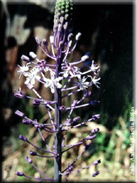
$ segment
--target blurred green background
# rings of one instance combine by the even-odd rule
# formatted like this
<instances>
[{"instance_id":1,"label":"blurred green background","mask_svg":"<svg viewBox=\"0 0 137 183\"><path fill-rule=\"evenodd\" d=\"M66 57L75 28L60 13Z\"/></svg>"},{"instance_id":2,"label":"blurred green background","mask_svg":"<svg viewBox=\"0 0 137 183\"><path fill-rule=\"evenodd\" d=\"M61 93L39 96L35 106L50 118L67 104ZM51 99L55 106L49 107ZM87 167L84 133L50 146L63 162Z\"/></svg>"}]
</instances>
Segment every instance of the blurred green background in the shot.
<instances>
[{"instance_id":1,"label":"blurred green background","mask_svg":"<svg viewBox=\"0 0 137 183\"><path fill-rule=\"evenodd\" d=\"M90 59L98 63L101 69L100 75L101 79L101 85L99 90L93 86L91 99L100 100L100 106L92 108L87 108L77 111L73 116L81 115L82 120L90 118L92 114L101 113L101 119L97 121L89 123L84 128L73 130L68 136L68 143L71 144L76 142L89 133L93 129L99 127L100 131L89 149L77 164L77 167L90 165L94 160L101 159L101 163L99 166L100 175L93 179L91 175L94 169L84 170L74 176L70 176L70 180L79 181L89 179L89 181L130 181L130 154L131 150L130 133L130 108L134 106L133 95L134 88L133 83L133 69L134 65L133 58L133 28L134 22L133 11L134 3L109 3L105 4L95 3L83 3L74 3L73 24L73 31L74 35L78 32L82 33L81 39L72 56L72 60L78 60L81 56L87 52L91 53ZM3 43L2 58L2 108L3 128L2 132L3 142L3 150L2 154L3 160L2 164L3 170L3 181L30 181L15 175L15 171L22 171L30 175L38 176L38 173L24 160L24 156L28 154L31 147L18 139L19 133L31 139L33 143L42 144L39 136L36 132L34 128L29 128L22 124L21 120L13 113L17 109L22 111L29 117L33 119L37 118L42 122L47 121L47 115L43 108L33 107L31 103L24 99L22 100L16 99L13 95L15 89L22 88L24 92L32 95L34 95L25 88L23 78L19 81L17 72L18 64L22 64L20 58L22 54L28 55L29 51L33 51L37 54L39 59L47 59L48 63L53 62L44 56L33 38L36 36L48 39L52 32L54 9L54 2L46 1L33 1L26 3L11 3L1 2L2 26L1 42ZM52 160L43 160L33 157L35 164L43 170L49 175L53 176L54 172L53 164ZM66 161L68 165L72 160L76 158L76 152L81 153L82 147L77 147L69 153L66 153L62 160L64 168ZM38 91L43 97L45 96L49 99L54 99L48 90L44 90L40 84L36 83L36 87ZM51 147L53 146L54 138L52 135L48 140ZM66 104L70 106L70 100L66 100Z\"/></svg>"}]
</instances>

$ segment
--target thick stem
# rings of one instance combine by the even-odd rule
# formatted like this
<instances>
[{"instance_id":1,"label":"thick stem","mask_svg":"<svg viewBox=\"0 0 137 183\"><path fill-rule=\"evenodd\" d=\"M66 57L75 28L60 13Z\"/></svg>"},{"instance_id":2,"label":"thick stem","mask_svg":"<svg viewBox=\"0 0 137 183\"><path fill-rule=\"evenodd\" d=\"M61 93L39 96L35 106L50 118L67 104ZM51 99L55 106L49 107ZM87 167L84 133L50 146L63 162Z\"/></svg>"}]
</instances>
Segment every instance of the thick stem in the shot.
<instances>
[{"instance_id":1,"label":"thick stem","mask_svg":"<svg viewBox=\"0 0 137 183\"><path fill-rule=\"evenodd\" d=\"M55 106L55 116L56 130L58 131L55 135L55 152L59 155L55 158L54 162L55 174L55 181L59 183L60 181L61 183L61 173L60 175L61 169L61 164L62 148L61 150L62 142L62 132L60 127L61 125L61 111L59 110L59 106L61 106L61 90L56 88L55 89L55 99L57 102L57 104ZM61 67L61 59L57 59L57 62L56 77L60 76L59 75L59 74Z\"/></svg>"}]
</instances>

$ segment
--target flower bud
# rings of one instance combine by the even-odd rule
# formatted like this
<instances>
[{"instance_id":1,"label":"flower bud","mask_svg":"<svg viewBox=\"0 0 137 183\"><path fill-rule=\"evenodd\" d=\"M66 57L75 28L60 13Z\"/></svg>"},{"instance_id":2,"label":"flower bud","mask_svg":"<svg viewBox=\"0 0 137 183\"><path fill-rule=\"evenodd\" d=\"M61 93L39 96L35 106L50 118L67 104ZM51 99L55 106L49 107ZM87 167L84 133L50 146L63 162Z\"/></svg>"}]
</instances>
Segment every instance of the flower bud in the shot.
<instances>
[{"instance_id":1,"label":"flower bud","mask_svg":"<svg viewBox=\"0 0 137 183\"><path fill-rule=\"evenodd\" d=\"M21 99L25 96L21 90L19 89L20 90L15 90L14 96Z\"/></svg>"},{"instance_id":2,"label":"flower bud","mask_svg":"<svg viewBox=\"0 0 137 183\"><path fill-rule=\"evenodd\" d=\"M101 102L99 101L94 100L90 102L90 105L94 106L98 104L99 103Z\"/></svg>"},{"instance_id":3,"label":"flower bud","mask_svg":"<svg viewBox=\"0 0 137 183\"><path fill-rule=\"evenodd\" d=\"M102 162L101 161L101 160L98 160L96 161L92 164L97 165Z\"/></svg>"},{"instance_id":4,"label":"flower bud","mask_svg":"<svg viewBox=\"0 0 137 183\"><path fill-rule=\"evenodd\" d=\"M77 118L76 116L73 120L73 122L78 122L80 119L79 115Z\"/></svg>"},{"instance_id":5,"label":"flower bud","mask_svg":"<svg viewBox=\"0 0 137 183\"><path fill-rule=\"evenodd\" d=\"M29 56L33 58L34 59L38 58L37 57L37 55L33 52L29 52Z\"/></svg>"},{"instance_id":6,"label":"flower bud","mask_svg":"<svg viewBox=\"0 0 137 183\"><path fill-rule=\"evenodd\" d=\"M85 60L89 59L89 56L87 55L83 55L85 56L81 57L81 61L85 61Z\"/></svg>"},{"instance_id":7,"label":"flower bud","mask_svg":"<svg viewBox=\"0 0 137 183\"><path fill-rule=\"evenodd\" d=\"M37 44L41 44L41 40L37 37L35 37L35 39L37 43Z\"/></svg>"},{"instance_id":8,"label":"flower bud","mask_svg":"<svg viewBox=\"0 0 137 183\"><path fill-rule=\"evenodd\" d=\"M54 42L54 36L50 36L50 43L53 44Z\"/></svg>"},{"instance_id":9,"label":"flower bud","mask_svg":"<svg viewBox=\"0 0 137 183\"><path fill-rule=\"evenodd\" d=\"M40 105L40 103L41 101L36 99L34 100L33 101L33 105Z\"/></svg>"},{"instance_id":10,"label":"flower bud","mask_svg":"<svg viewBox=\"0 0 137 183\"><path fill-rule=\"evenodd\" d=\"M21 58L23 61L30 62L30 61L29 57L28 57L24 55L22 55Z\"/></svg>"},{"instance_id":11,"label":"flower bud","mask_svg":"<svg viewBox=\"0 0 137 183\"><path fill-rule=\"evenodd\" d=\"M69 41L68 46L71 47L72 43L72 41Z\"/></svg>"},{"instance_id":12,"label":"flower bud","mask_svg":"<svg viewBox=\"0 0 137 183\"><path fill-rule=\"evenodd\" d=\"M24 141L27 141L27 138L25 136L19 135L19 138Z\"/></svg>"},{"instance_id":13,"label":"flower bud","mask_svg":"<svg viewBox=\"0 0 137 183\"><path fill-rule=\"evenodd\" d=\"M65 106L61 106L60 105L59 110L61 110L61 112L65 112L66 111L66 107Z\"/></svg>"},{"instance_id":14,"label":"flower bud","mask_svg":"<svg viewBox=\"0 0 137 183\"><path fill-rule=\"evenodd\" d=\"M43 41L43 45L47 46L48 44L47 40L45 39L43 39L42 43Z\"/></svg>"},{"instance_id":15,"label":"flower bud","mask_svg":"<svg viewBox=\"0 0 137 183\"><path fill-rule=\"evenodd\" d=\"M93 132L90 133L94 134L98 132L99 130L99 128L97 128L91 131Z\"/></svg>"},{"instance_id":16,"label":"flower bud","mask_svg":"<svg viewBox=\"0 0 137 183\"><path fill-rule=\"evenodd\" d=\"M24 173L20 172L16 172L15 174L19 176L24 176Z\"/></svg>"},{"instance_id":17,"label":"flower bud","mask_svg":"<svg viewBox=\"0 0 137 183\"><path fill-rule=\"evenodd\" d=\"M68 22L66 22L63 26L63 27L65 31L68 27Z\"/></svg>"},{"instance_id":18,"label":"flower bud","mask_svg":"<svg viewBox=\"0 0 137 183\"><path fill-rule=\"evenodd\" d=\"M99 173L99 171L96 172L91 176L96 177Z\"/></svg>"},{"instance_id":19,"label":"flower bud","mask_svg":"<svg viewBox=\"0 0 137 183\"><path fill-rule=\"evenodd\" d=\"M64 17L62 15L60 18L60 22L62 25L64 21Z\"/></svg>"},{"instance_id":20,"label":"flower bud","mask_svg":"<svg viewBox=\"0 0 137 183\"><path fill-rule=\"evenodd\" d=\"M16 110L15 113L17 115L20 117L23 117L24 115L24 113L20 112L22 111Z\"/></svg>"},{"instance_id":21,"label":"flower bud","mask_svg":"<svg viewBox=\"0 0 137 183\"><path fill-rule=\"evenodd\" d=\"M27 156L26 155L25 159L30 165L32 162L32 160Z\"/></svg>"},{"instance_id":22,"label":"flower bud","mask_svg":"<svg viewBox=\"0 0 137 183\"><path fill-rule=\"evenodd\" d=\"M35 156L37 155L37 152L30 150L30 155Z\"/></svg>"},{"instance_id":23,"label":"flower bud","mask_svg":"<svg viewBox=\"0 0 137 183\"><path fill-rule=\"evenodd\" d=\"M69 42L72 38L73 34L71 32L68 36L67 40L68 39Z\"/></svg>"},{"instance_id":24,"label":"flower bud","mask_svg":"<svg viewBox=\"0 0 137 183\"><path fill-rule=\"evenodd\" d=\"M77 42L80 38L82 34L80 33L79 32L76 36L76 40Z\"/></svg>"}]
</instances>

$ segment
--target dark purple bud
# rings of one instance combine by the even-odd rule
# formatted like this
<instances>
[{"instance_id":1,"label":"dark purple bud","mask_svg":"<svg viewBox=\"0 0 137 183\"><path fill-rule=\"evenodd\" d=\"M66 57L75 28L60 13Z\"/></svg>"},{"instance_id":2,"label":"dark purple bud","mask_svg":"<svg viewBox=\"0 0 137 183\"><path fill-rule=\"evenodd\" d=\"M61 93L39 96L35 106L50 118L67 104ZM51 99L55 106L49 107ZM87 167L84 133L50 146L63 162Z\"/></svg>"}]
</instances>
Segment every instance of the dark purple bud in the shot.
<instances>
[{"instance_id":1,"label":"dark purple bud","mask_svg":"<svg viewBox=\"0 0 137 183\"><path fill-rule=\"evenodd\" d=\"M93 100L95 101L91 101L90 104L90 105L94 106L98 104L99 103L101 102L99 101Z\"/></svg>"},{"instance_id":2,"label":"dark purple bud","mask_svg":"<svg viewBox=\"0 0 137 183\"><path fill-rule=\"evenodd\" d=\"M37 43L37 44L41 44L41 40L37 37L35 37L35 39Z\"/></svg>"},{"instance_id":3,"label":"dark purple bud","mask_svg":"<svg viewBox=\"0 0 137 183\"><path fill-rule=\"evenodd\" d=\"M85 98L90 96L91 95L91 91L87 91L84 95Z\"/></svg>"},{"instance_id":4,"label":"dark purple bud","mask_svg":"<svg viewBox=\"0 0 137 183\"><path fill-rule=\"evenodd\" d=\"M33 103L33 105L39 105L40 104L40 100L34 100Z\"/></svg>"},{"instance_id":5,"label":"dark purple bud","mask_svg":"<svg viewBox=\"0 0 137 183\"><path fill-rule=\"evenodd\" d=\"M21 99L22 97L23 99L24 95L22 91L20 90L15 90L14 96Z\"/></svg>"},{"instance_id":6,"label":"dark purple bud","mask_svg":"<svg viewBox=\"0 0 137 183\"><path fill-rule=\"evenodd\" d=\"M29 57L28 57L24 55L22 55L21 58L23 61L30 62L30 61Z\"/></svg>"},{"instance_id":7,"label":"dark purple bud","mask_svg":"<svg viewBox=\"0 0 137 183\"><path fill-rule=\"evenodd\" d=\"M99 130L99 128L95 128L97 129L92 130L91 134L94 134L98 132Z\"/></svg>"},{"instance_id":8,"label":"dark purple bud","mask_svg":"<svg viewBox=\"0 0 137 183\"><path fill-rule=\"evenodd\" d=\"M42 41L44 46L47 46L48 44L48 43L46 39L42 39L44 40Z\"/></svg>"},{"instance_id":9,"label":"dark purple bud","mask_svg":"<svg viewBox=\"0 0 137 183\"><path fill-rule=\"evenodd\" d=\"M20 172L16 172L15 174L19 176L24 176L24 173Z\"/></svg>"},{"instance_id":10,"label":"dark purple bud","mask_svg":"<svg viewBox=\"0 0 137 183\"><path fill-rule=\"evenodd\" d=\"M37 152L30 150L30 155L35 156L37 155Z\"/></svg>"},{"instance_id":11,"label":"dark purple bud","mask_svg":"<svg viewBox=\"0 0 137 183\"><path fill-rule=\"evenodd\" d=\"M22 111L16 110L15 113L17 115L20 117L23 117L24 115L24 113L20 112Z\"/></svg>"},{"instance_id":12,"label":"dark purple bud","mask_svg":"<svg viewBox=\"0 0 137 183\"><path fill-rule=\"evenodd\" d=\"M80 119L79 115L77 118L76 116L73 120L73 122L78 122Z\"/></svg>"},{"instance_id":13,"label":"dark purple bud","mask_svg":"<svg viewBox=\"0 0 137 183\"><path fill-rule=\"evenodd\" d=\"M27 156L26 155L25 159L30 165L32 162L32 160Z\"/></svg>"},{"instance_id":14,"label":"dark purple bud","mask_svg":"<svg viewBox=\"0 0 137 183\"><path fill-rule=\"evenodd\" d=\"M27 141L27 138L25 136L19 135L19 138L24 141Z\"/></svg>"},{"instance_id":15,"label":"dark purple bud","mask_svg":"<svg viewBox=\"0 0 137 183\"><path fill-rule=\"evenodd\" d=\"M66 107L64 106L60 106L59 109L61 112L65 112L66 111Z\"/></svg>"},{"instance_id":16,"label":"dark purple bud","mask_svg":"<svg viewBox=\"0 0 137 183\"><path fill-rule=\"evenodd\" d=\"M101 160L98 160L96 161L92 164L97 165L102 162L101 161Z\"/></svg>"},{"instance_id":17,"label":"dark purple bud","mask_svg":"<svg viewBox=\"0 0 137 183\"><path fill-rule=\"evenodd\" d=\"M28 119L29 118L24 118L22 121L22 123L27 124L32 124L32 120Z\"/></svg>"},{"instance_id":18,"label":"dark purple bud","mask_svg":"<svg viewBox=\"0 0 137 183\"><path fill-rule=\"evenodd\" d=\"M93 174L91 175L94 177L96 177L99 173L99 171L98 171Z\"/></svg>"}]
</instances>

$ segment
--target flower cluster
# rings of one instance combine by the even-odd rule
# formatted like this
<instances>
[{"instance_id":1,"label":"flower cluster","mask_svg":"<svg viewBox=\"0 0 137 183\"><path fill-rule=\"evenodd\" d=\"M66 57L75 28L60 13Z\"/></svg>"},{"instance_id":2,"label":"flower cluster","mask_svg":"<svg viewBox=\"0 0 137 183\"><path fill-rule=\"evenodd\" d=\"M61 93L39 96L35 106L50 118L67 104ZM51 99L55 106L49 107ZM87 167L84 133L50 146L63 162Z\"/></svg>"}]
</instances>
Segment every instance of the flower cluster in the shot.
<instances>
[{"instance_id":1,"label":"flower cluster","mask_svg":"<svg viewBox=\"0 0 137 183\"><path fill-rule=\"evenodd\" d=\"M21 135L18 137L23 141L28 143L32 146L48 154L44 155L41 155L34 151L30 151L30 156L37 156L45 158L54 158L58 167L58 174L53 178L48 177L44 172L42 172L34 165L32 160L28 156L24 159L35 168L44 178L40 177L36 178L32 177L20 172L15 172L19 176L23 176L34 179L40 181L47 180L54 181L54 180L59 182L58 176L66 176L68 181L69 175L75 173L82 171L83 169L87 169L91 166L96 166L100 163L100 159L88 166L82 168L75 171L73 169L76 163L81 157L87 149L87 147L91 144L93 139L96 138L96 134L100 129L96 129L92 130L90 134L86 137L75 144L69 145L65 144L67 134L70 130L74 128L78 128L83 126L87 123L95 120L100 118L99 114L94 115L89 119L85 121L81 121L79 116L73 119L72 118L72 114L75 109L98 104L100 101L91 101L85 104L80 104L85 98L90 96L92 94L87 90L90 86L94 85L99 89L99 84L100 77L98 77L99 67L94 61L91 61L91 65L87 67L83 73L79 67L79 63L86 63L87 60L89 60L89 56L85 54L81 59L75 62L69 62L68 57L74 50L76 48L78 41L81 37L81 33L78 33L75 37L75 41L74 41L74 36L71 32L71 25L72 17L71 13L73 9L73 5L71 0L57 0L55 10L53 33L50 37L50 44L46 39L40 40L37 36L35 39L37 43L40 47L44 54L54 61L54 64L50 64L45 60L39 60L34 52L29 52L29 56L22 55L21 59L26 63L19 67L18 74L19 72L20 77L25 76L25 85L35 93L36 97L31 97L23 93L20 88L15 91L15 97L22 99L24 97L25 97L33 101L33 105L44 105L49 115L50 123L40 124L37 119L33 120L29 118L22 112L18 110L14 113L22 118L22 123L28 125L32 125L36 128L42 139L45 144L45 149L42 148L33 144L25 137ZM67 167L62 171L59 164L59 159L61 160L62 154L68 151L72 148L79 145L84 144L84 148L81 154ZM40 95L36 90L34 85L36 81L37 81L44 85L45 89L49 87L51 92L55 96L53 101L50 101L43 98ZM61 100L83 90L83 97L79 100L74 100L70 106L63 106ZM55 146L51 150L46 142L43 135L44 131L55 135ZM66 113L64 112L68 113L64 123L62 123L62 113ZM98 170L91 175L94 177L98 175L99 171ZM53 118L51 113L53 110L56 116ZM49 78L46 77L46 72L50 73L49 74ZM75 82L70 82L74 79L75 77ZM60 146L60 152L58 150L59 148L56 146ZM50 45L51 49L48 49Z\"/></svg>"}]
</instances>

